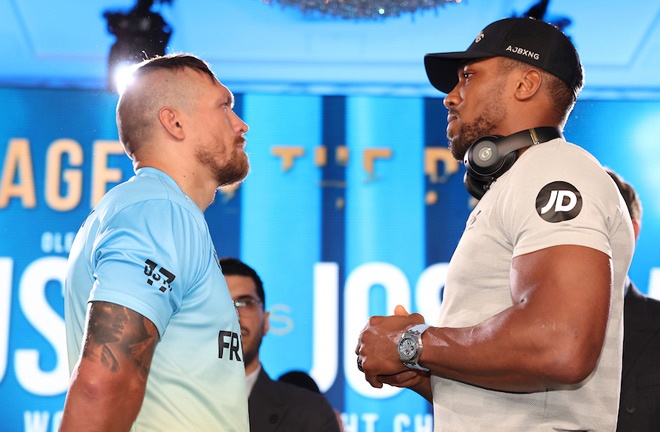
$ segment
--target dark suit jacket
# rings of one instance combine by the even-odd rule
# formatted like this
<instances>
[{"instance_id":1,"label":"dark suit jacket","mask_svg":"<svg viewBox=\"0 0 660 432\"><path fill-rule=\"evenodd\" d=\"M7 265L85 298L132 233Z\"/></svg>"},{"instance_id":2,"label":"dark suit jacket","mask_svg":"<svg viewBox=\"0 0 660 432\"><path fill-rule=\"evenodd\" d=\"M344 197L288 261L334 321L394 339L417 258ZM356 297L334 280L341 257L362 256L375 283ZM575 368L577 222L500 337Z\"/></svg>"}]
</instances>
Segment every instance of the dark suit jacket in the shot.
<instances>
[{"instance_id":1,"label":"dark suit jacket","mask_svg":"<svg viewBox=\"0 0 660 432\"><path fill-rule=\"evenodd\" d=\"M660 302L641 294L631 282L625 298L624 307L624 328L622 384L617 432L660 432Z\"/></svg>"},{"instance_id":2,"label":"dark suit jacket","mask_svg":"<svg viewBox=\"0 0 660 432\"><path fill-rule=\"evenodd\" d=\"M336 415L332 407L324 396L306 389L287 383L272 380L262 367L248 400L250 427L251 432L340 432L339 426Z\"/></svg>"}]
</instances>

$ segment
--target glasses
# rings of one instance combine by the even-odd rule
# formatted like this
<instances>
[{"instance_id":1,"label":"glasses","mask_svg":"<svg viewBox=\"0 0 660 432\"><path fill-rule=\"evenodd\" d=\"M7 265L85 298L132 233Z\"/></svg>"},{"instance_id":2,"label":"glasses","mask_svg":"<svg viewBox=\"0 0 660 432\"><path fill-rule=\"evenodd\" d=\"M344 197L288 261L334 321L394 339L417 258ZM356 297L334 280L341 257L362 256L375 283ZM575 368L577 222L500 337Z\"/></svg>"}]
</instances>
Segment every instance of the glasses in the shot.
<instances>
[{"instance_id":1,"label":"glasses","mask_svg":"<svg viewBox=\"0 0 660 432\"><path fill-rule=\"evenodd\" d=\"M239 312L242 311L247 311L252 312L256 311L259 305L263 304L262 300L250 297L245 298L241 298L233 301L236 308Z\"/></svg>"}]
</instances>

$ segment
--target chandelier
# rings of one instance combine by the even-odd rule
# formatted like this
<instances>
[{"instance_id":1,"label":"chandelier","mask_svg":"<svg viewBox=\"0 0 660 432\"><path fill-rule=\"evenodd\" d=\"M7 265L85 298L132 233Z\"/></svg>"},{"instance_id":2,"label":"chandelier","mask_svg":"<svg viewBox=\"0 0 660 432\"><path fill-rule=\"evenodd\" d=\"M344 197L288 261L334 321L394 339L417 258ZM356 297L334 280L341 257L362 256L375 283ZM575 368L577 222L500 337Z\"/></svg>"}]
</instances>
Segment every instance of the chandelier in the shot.
<instances>
[{"instance_id":1,"label":"chandelier","mask_svg":"<svg viewBox=\"0 0 660 432\"><path fill-rule=\"evenodd\" d=\"M437 9L439 7L443 7L448 3L461 3L462 0L261 0L266 4L278 4L285 8L294 8L298 9L308 16L319 17L332 17L357 20L375 20L399 16L408 13L412 13L423 10Z\"/></svg>"}]
</instances>

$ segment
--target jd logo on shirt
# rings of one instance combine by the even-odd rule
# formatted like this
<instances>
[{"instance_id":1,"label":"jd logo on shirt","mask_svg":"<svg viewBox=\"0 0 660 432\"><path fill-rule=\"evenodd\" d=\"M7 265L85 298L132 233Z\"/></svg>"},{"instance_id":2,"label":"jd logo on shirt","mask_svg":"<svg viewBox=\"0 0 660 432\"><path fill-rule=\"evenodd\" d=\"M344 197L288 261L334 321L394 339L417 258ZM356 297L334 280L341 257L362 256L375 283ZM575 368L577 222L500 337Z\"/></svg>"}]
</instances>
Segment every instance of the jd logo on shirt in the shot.
<instances>
[{"instance_id":1,"label":"jd logo on shirt","mask_svg":"<svg viewBox=\"0 0 660 432\"><path fill-rule=\"evenodd\" d=\"M542 188L536 198L536 209L539 216L548 222L554 223L573 219L580 213L582 206L582 200L580 192L572 185L566 182L556 181L548 184Z\"/></svg>"}]
</instances>

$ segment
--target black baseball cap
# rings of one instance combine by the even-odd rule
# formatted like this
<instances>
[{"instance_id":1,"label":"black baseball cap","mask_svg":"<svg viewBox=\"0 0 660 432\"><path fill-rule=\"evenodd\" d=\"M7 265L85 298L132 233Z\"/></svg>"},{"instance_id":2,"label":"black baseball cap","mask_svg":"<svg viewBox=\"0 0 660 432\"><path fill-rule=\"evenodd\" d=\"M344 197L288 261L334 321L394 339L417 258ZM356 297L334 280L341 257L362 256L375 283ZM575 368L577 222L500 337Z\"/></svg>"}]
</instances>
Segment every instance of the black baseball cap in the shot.
<instances>
[{"instance_id":1,"label":"black baseball cap","mask_svg":"<svg viewBox=\"0 0 660 432\"><path fill-rule=\"evenodd\" d=\"M439 90L448 94L458 82L458 69L465 61L502 56L522 61L545 71L559 78L567 84L577 98L584 81L583 69L577 51L569 38L558 28L545 22L531 18L507 18L492 23L483 29L466 51L462 52L434 53L426 54L424 58L425 67L430 83Z\"/></svg>"}]
</instances>

